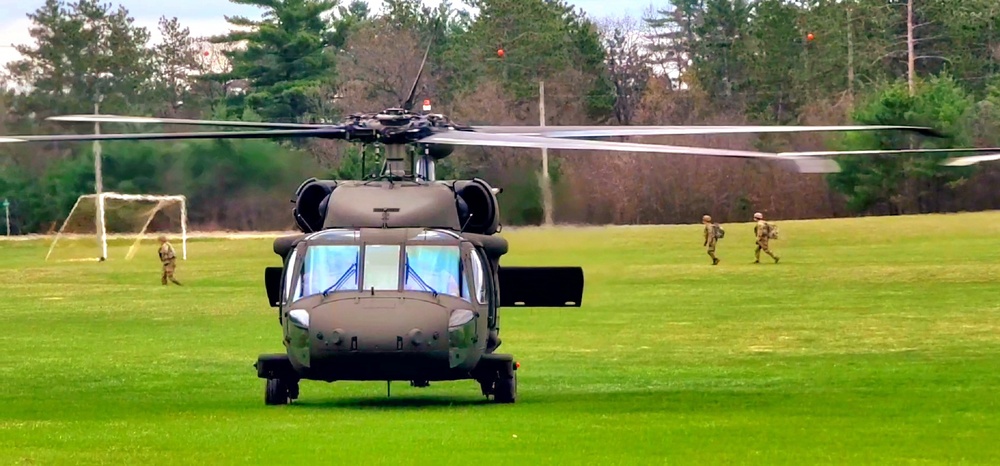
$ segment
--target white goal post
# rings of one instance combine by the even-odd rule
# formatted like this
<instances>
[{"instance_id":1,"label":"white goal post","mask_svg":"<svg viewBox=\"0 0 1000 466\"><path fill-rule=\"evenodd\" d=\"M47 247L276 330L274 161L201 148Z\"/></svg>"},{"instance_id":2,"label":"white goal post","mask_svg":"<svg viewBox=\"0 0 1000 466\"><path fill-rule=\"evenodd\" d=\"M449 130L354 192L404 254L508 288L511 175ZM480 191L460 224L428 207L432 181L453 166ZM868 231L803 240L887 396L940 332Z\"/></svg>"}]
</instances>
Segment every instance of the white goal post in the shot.
<instances>
[{"instance_id":1,"label":"white goal post","mask_svg":"<svg viewBox=\"0 0 1000 466\"><path fill-rule=\"evenodd\" d=\"M101 256L96 260L106 260L108 256L108 221L106 207L109 200L131 202L156 203L151 209L137 214L143 222L140 230L136 233L118 234L114 236L137 236L127 252L126 259L129 260L133 258L138 247L157 213L173 205L179 205L180 211L180 220L182 259L186 260L187 252L187 218L186 197L181 195L142 195L108 192L100 194L92 194L80 196L67 216L55 237L46 256L46 261L50 257L58 241L62 238L74 234L66 232L67 227L75 219L74 214L83 206L89 207L94 206L95 210L86 215L91 219L86 223L94 225L93 230L86 232L85 236L97 235L101 248Z\"/></svg>"}]
</instances>

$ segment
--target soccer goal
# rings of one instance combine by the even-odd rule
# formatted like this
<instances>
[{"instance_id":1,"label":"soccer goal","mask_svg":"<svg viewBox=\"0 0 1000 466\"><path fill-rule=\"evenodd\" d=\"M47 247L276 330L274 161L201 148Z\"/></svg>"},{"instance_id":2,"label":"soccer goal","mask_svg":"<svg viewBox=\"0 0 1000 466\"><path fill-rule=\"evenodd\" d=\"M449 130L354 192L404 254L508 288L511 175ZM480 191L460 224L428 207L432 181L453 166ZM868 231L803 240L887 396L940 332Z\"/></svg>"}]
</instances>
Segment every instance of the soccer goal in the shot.
<instances>
[{"instance_id":1,"label":"soccer goal","mask_svg":"<svg viewBox=\"0 0 1000 466\"><path fill-rule=\"evenodd\" d=\"M109 259L109 242L112 246L112 255L130 260L134 257L143 239L152 234L170 236L180 233L181 258L187 260L187 218L186 197L178 195L142 195L111 193L80 195L55 237L46 256L46 260L94 260L101 261ZM127 244L128 248L123 254L117 249L124 249Z\"/></svg>"}]
</instances>

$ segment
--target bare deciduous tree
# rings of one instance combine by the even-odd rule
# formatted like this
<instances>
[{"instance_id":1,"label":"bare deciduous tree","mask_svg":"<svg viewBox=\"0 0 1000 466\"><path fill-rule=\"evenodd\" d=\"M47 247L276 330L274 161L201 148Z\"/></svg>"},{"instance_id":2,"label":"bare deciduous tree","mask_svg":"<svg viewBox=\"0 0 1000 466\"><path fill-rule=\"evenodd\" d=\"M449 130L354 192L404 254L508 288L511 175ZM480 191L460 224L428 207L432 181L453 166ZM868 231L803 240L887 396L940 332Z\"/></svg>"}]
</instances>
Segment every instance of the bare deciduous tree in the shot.
<instances>
[{"instance_id":1,"label":"bare deciduous tree","mask_svg":"<svg viewBox=\"0 0 1000 466\"><path fill-rule=\"evenodd\" d=\"M381 19L359 27L346 42L337 64L340 78L340 107L348 111L377 111L385 108L399 106L405 101L419 69L425 50L419 45L420 41L415 32L393 27ZM434 82L433 63L427 63L417 91L417 98L434 95Z\"/></svg>"},{"instance_id":2,"label":"bare deciduous tree","mask_svg":"<svg viewBox=\"0 0 1000 466\"><path fill-rule=\"evenodd\" d=\"M610 18L603 21L600 26L607 55L606 61L609 77L615 89L614 117L621 126L631 124L647 84L652 75L646 43L641 26L636 18L626 17Z\"/></svg>"}]
</instances>

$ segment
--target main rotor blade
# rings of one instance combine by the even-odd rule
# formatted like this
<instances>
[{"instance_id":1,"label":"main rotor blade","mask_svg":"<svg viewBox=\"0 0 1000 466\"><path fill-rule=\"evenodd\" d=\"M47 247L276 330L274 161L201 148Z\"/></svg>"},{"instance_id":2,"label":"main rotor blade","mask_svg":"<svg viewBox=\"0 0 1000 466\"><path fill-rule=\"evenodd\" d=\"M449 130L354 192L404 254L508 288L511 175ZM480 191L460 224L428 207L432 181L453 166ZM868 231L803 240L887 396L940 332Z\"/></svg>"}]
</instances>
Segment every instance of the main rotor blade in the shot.
<instances>
[{"instance_id":1,"label":"main rotor blade","mask_svg":"<svg viewBox=\"0 0 1000 466\"><path fill-rule=\"evenodd\" d=\"M416 77L414 81L408 96L402 107L405 111L409 112L412 108L418 85L423 72L432 42L429 42Z\"/></svg>"},{"instance_id":2,"label":"main rotor blade","mask_svg":"<svg viewBox=\"0 0 1000 466\"><path fill-rule=\"evenodd\" d=\"M950 158L941 163L942 165L949 166L967 166L983 162L1000 160L1000 153L994 153L996 154L991 154L975 156L957 157Z\"/></svg>"},{"instance_id":3,"label":"main rotor blade","mask_svg":"<svg viewBox=\"0 0 1000 466\"><path fill-rule=\"evenodd\" d=\"M171 140L194 139L259 139L293 137L315 137L331 139L345 139L347 131L342 128L325 128L321 129L314 129L255 131L201 132L173 133L146 133L124 134L58 135L0 136L0 143L41 142L67 142L113 140Z\"/></svg>"},{"instance_id":4,"label":"main rotor blade","mask_svg":"<svg viewBox=\"0 0 1000 466\"><path fill-rule=\"evenodd\" d=\"M831 132L887 130L898 130L915 132L924 136L945 137L943 133L929 127L882 125L855 125L853 126L544 126L472 126L471 129L478 132L496 134L510 134L530 136L542 136L560 138L588 138L626 136L694 135L761 133Z\"/></svg>"},{"instance_id":5,"label":"main rotor blade","mask_svg":"<svg viewBox=\"0 0 1000 466\"><path fill-rule=\"evenodd\" d=\"M206 120L125 116L118 115L83 114L81 115L66 115L50 117L46 120L55 121L78 122L151 124L167 124L209 126L235 127L290 129L306 129L323 128L331 125L317 124L235 121Z\"/></svg>"},{"instance_id":6,"label":"main rotor blade","mask_svg":"<svg viewBox=\"0 0 1000 466\"><path fill-rule=\"evenodd\" d=\"M986 152L1000 152L1000 148L962 148L940 149L909 149L887 150L866 150L844 151L815 151L793 152L782 152L777 155L793 157L801 156L812 157L837 156L846 155L882 155L905 154L932 153L967 152L971 153Z\"/></svg>"},{"instance_id":7,"label":"main rotor blade","mask_svg":"<svg viewBox=\"0 0 1000 466\"><path fill-rule=\"evenodd\" d=\"M583 140L575 140L508 134L489 134L461 131L449 131L432 135L420 140L420 143L477 146L561 149L630 152L662 153L669 154L747 158L764 158L792 163L800 173L831 173L839 171L839 167L833 160L808 157L783 157L773 153L693 147Z\"/></svg>"}]
</instances>

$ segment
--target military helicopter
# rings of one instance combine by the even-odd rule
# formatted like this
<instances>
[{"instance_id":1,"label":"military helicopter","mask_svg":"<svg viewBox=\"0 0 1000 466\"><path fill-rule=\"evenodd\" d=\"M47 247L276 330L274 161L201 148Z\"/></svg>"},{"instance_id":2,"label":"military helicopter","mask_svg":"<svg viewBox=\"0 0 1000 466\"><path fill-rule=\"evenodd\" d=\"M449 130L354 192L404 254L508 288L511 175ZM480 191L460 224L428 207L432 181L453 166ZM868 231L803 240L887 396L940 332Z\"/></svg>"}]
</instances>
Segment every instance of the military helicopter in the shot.
<instances>
[{"instance_id":1,"label":"military helicopter","mask_svg":"<svg viewBox=\"0 0 1000 466\"><path fill-rule=\"evenodd\" d=\"M0 143L61 141L283 138L326 138L358 143L383 159L379 172L358 180L306 180L296 189L292 216L301 233L275 239L273 249L283 265L264 269L264 283L269 304L277 309L285 352L260 355L255 365L258 378L266 379L264 402L269 405L288 404L299 397L299 381L387 381L404 381L421 388L433 381L475 380L483 395L501 404L517 401L517 362L512 355L496 352L500 345L500 309L510 307L581 307L585 278L581 267L510 267L499 264L509 245L501 233L498 196L502 191L482 179L435 180L435 164L459 146L484 146L638 152L773 160L801 173L837 172L837 164L825 156L856 153L775 153L604 141L596 138L619 136L885 130L899 130L940 137L932 128L907 126L466 126L430 112L429 101L418 114L411 111L427 56L426 52L407 99L398 107L374 113L351 114L340 124L284 123L197 120L105 115L68 115L48 118L55 121L169 124L257 129L238 131L75 135L2 136Z\"/></svg>"}]
</instances>

